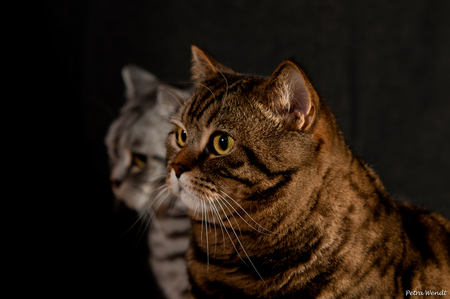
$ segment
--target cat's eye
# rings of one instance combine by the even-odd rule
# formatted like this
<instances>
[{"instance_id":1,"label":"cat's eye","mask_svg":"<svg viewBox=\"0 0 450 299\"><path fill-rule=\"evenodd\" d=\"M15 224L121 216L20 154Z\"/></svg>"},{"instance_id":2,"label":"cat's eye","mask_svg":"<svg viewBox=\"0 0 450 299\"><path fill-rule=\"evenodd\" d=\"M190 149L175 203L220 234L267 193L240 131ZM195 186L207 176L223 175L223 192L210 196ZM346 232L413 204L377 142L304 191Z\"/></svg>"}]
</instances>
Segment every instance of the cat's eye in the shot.
<instances>
[{"instance_id":1,"label":"cat's eye","mask_svg":"<svg viewBox=\"0 0 450 299\"><path fill-rule=\"evenodd\" d=\"M179 127L178 127L175 133L175 135L177 143L180 147L184 147L186 143L187 138L187 134L186 131Z\"/></svg>"},{"instance_id":2,"label":"cat's eye","mask_svg":"<svg viewBox=\"0 0 450 299\"><path fill-rule=\"evenodd\" d=\"M132 158L134 166L135 165L139 167L140 168L144 168L146 166L147 158L146 156L141 154L133 153Z\"/></svg>"},{"instance_id":3,"label":"cat's eye","mask_svg":"<svg viewBox=\"0 0 450 299\"><path fill-rule=\"evenodd\" d=\"M234 139L227 134L225 133L219 133L214 137L213 142L213 146L216 153L220 155L224 155L228 153L233 148L234 144Z\"/></svg>"}]
</instances>

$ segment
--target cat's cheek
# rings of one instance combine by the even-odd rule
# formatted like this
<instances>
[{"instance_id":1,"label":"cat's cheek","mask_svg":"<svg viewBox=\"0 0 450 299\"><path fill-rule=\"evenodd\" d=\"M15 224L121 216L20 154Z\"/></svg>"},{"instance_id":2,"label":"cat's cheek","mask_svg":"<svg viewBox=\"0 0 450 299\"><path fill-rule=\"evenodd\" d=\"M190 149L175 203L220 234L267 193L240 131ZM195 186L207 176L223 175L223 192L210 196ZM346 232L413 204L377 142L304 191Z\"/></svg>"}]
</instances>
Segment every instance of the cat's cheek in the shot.
<instances>
[{"instance_id":1,"label":"cat's cheek","mask_svg":"<svg viewBox=\"0 0 450 299\"><path fill-rule=\"evenodd\" d=\"M190 194L184 190L181 190L180 195L180 199L184 205L185 205L188 210L195 211L198 209L199 203L193 198L192 198Z\"/></svg>"}]
</instances>

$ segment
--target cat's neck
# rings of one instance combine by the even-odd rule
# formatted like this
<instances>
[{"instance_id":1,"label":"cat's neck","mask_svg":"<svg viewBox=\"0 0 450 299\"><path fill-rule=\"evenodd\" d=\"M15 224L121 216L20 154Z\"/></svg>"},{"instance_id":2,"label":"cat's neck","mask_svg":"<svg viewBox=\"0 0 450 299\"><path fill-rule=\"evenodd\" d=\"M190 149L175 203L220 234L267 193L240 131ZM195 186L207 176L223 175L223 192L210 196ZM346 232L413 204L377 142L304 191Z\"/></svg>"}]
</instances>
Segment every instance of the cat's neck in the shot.
<instances>
[{"instance_id":1,"label":"cat's neck","mask_svg":"<svg viewBox=\"0 0 450 299\"><path fill-rule=\"evenodd\" d=\"M306 221L318 212L320 216L315 218L324 219L335 221L337 216L348 216L357 215L361 217L353 219L355 225L359 222L364 222L374 214L382 216L385 210L384 206L389 206L389 211L395 208L395 204L391 199L389 194L384 187L377 174L350 150L331 112L326 108L322 118L317 120L317 124L311 135L315 145L316 163L310 169L306 169L307 174L300 172L297 185L301 186L305 192L298 191L295 201L304 205L298 215L298 221Z\"/></svg>"}]
</instances>

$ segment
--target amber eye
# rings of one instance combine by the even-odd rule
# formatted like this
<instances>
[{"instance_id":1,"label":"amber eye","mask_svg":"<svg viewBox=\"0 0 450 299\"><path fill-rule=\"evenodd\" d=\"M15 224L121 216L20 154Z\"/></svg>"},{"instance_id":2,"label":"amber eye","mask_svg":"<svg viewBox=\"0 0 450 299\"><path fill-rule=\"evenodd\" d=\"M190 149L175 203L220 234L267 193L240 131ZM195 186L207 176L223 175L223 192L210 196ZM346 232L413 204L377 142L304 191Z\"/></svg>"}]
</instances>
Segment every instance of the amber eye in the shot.
<instances>
[{"instance_id":1,"label":"amber eye","mask_svg":"<svg viewBox=\"0 0 450 299\"><path fill-rule=\"evenodd\" d=\"M186 143L187 135L186 130L185 132L182 128L178 127L175 134L177 143L180 147L184 147Z\"/></svg>"},{"instance_id":2,"label":"amber eye","mask_svg":"<svg viewBox=\"0 0 450 299\"><path fill-rule=\"evenodd\" d=\"M147 158L146 156L141 154L134 153L132 154L133 164L139 167L140 168L144 168L146 165Z\"/></svg>"},{"instance_id":3,"label":"amber eye","mask_svg":"<svg viewBox=\"0 0 450 299\"><path fill-rule=\"evenodd\" d=\"M220 133L214 137L213 142L214 150L220 155L224 155L226 154L233 148L234 144L234 139L232 138L227 134L223 133Z\"/></svg>"}]
</instances>

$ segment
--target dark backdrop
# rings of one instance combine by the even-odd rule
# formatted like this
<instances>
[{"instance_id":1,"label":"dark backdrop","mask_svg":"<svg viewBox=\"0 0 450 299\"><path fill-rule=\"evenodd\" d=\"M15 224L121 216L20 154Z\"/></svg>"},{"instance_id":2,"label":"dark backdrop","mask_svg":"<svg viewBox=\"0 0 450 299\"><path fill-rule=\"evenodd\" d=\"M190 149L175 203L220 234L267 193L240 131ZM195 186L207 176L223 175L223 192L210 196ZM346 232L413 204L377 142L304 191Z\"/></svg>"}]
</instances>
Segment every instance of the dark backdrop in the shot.
<instances>
[{"instance_id":1,"label":"dark backdrop","mask_svg":"<svg viewBox=\"0 0 450 299\"><path fill-rule=\"evenodd\" d=\"M108 181L107 157L103 141L107 129L123 102L124 86L119 72L126 63L136 63L167 81L189 81L190 42L202 47L224 64L240 72L268 75L285 59L294 57L305 66L314 84L333 110L351 148L375 169L392 195L424 206L450 217L450 83L450 45L449 0L412 0L406 1L377 0L361 1L263 1L185 1L165 0L81 1L55 1L46 6L45 21L49 32L46 48L48 67L52 72L52 103L62 111L63 120L57 125L66 132L58 137L67 142L67 146L62 200L71 199L69 209L76 217L64 219L62 225L74 228L67 245L56 249L62 256L63 271L60 275L71 291L107 293L132 298L158 296L151 275L146 266L146 241L142 226L134 225L136 215L125 209L115 211Z\"/></svg>"}]
</instances>

